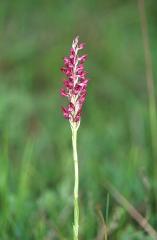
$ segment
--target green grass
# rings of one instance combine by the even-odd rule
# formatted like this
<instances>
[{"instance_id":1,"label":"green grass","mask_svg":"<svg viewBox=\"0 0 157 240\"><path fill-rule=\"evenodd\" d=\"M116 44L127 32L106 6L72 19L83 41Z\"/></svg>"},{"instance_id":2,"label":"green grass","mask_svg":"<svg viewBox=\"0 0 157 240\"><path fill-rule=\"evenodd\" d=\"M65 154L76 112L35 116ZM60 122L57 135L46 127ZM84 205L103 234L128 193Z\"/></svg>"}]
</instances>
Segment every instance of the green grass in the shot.
<instances>
[{"instance_id":1,"label":"green grass","mask_svg":"<svg viewBox=\"0 0 157 240\"><path fill-rule=\"evenodd\" d=\"M111 182L136 208L143 216L147 218L152 226L157 230L157 218L154 210L153 187L156 191L156 185L152 176L154 169L148 105L148 101L143 50L143 41L140 26L140 20L137 2L108 0L104 1L88 0L66 1L62 0L54 1L9 0L0 2L0 117L0 240L7 240L67 240L72 239L73 211L73 168L71 138L71 134L68 122L63 119L60 109L63 102L59 95L63 76L59 69L63 63L63 56L67 54L73 37L80 34L80 39L86 42L86 51L89 55L89 59L86 65L91 80L89 84L87 101L83 111L83 115L78 136L78 149L80 164L80 240L97 240L102 228L102 222L99 215L98 208L103 215L104 219L110 229L109 240L147 240L151 239L117 202L105 187L106 180ZM151 0L146 3L155 80L155 94L156 92L156 36L156 3ZM153 134L153 144L156 144L156 134Z\"/></svg>"}]
</instances>

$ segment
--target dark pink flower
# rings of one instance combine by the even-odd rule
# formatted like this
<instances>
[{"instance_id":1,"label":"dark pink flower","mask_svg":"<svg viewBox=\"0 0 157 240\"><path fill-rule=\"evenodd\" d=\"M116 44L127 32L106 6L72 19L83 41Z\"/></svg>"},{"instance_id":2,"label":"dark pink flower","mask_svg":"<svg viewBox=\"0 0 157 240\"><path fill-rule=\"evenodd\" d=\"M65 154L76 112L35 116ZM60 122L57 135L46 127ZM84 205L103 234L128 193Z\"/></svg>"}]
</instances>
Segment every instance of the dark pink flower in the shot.
<instances>
[{"instance_id":1,"label":"dark pink flower","mask_svg":"<svg viewBox=\"0 0 157 240\"><path fill-rule=\"evenodd\" d=\"M85 47L84 43L79 43L79 39L77 36L73 41L72 46L70 50L70 56L68 57L64 57L64 67L61 68L61 70L67 77L68 78L64 80L64 88L61 89L61 94L63 97L67 97L67 98L69 102L68 106L66 108L62 107L62 110L64 117L70 121L70 123L79 123L80 121L82 109L84 103L86 98L87 93L87 89L88 79L86 78L87 72L84 71L84 63L87 59L87 54L80 56L78 54L79 51Z\"/></svg>"}]
</instances>

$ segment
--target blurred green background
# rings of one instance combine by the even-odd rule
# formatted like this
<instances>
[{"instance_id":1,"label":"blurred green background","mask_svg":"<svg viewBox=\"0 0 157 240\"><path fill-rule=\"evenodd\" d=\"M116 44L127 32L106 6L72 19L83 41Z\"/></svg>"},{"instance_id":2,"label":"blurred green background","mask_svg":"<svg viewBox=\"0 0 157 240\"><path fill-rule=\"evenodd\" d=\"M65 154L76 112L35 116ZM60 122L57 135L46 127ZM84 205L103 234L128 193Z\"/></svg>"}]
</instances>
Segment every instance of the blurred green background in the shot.
<instances>
[{"instance_id":1,"label":"blurred green background","mask_svg":"<svg viewBox=\"0 0 157 240\"><path fill-rule=\"evenodd\" d=\"M63 74L59 71L63 63L63 56L68 55L72 40L76 35L80 35L80 40L86 43L85 53L88 53L89 59L86 65L91 80L89 84L87 100L83 110L83 114L78 139L80 167L80 240L104 240L102 215L109 230L108 239L113 240L145 240L152 239L131 217L123 205L119 203L107 187L106 182L110 182L147 219L154 229L157 229L156 200L156 172L157 161L155 105L153 101L149 102L146 79L143 41L138 4L137 0L2 0L0 4L0 240L67 240L72 239L73 205L73 169L70 127L68 121L63 119L60 107L64 102L59 93L62 83ZM156 30L157 18L157 1L147 0L145 6L147 17L152 58L154 79L157 79L156 65L157 61L157 34Z\"/></svg>"}]
</instances>

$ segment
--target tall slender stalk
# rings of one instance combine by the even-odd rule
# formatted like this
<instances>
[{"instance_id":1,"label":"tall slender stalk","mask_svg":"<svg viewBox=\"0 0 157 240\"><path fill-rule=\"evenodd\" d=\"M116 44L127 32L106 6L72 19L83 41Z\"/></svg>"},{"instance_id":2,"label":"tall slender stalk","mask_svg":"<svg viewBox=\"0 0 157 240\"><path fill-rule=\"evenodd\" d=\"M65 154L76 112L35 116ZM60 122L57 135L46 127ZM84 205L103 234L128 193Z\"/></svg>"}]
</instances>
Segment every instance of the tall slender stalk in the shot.
<instances>
[{"instance_id":1,"label":"tall slender stalk","mask_svg":"<svg viewBox=\"0 0 157 240\"><path fill-rule=\"evenodd\" d=\"M64 81L64 86L61 90L61 95L68 99L68 107L62 107L62 111L65 118L69 120L72 132L72 145L73 149L74 171L74 180L75 178L74 185L74 215L73 234L74 240L78 240L79 230L79 205L78 201L79 181L79 169L78 165L77 146L77 132L80 125L81 118L82 108L86 99L87 91L87 83L88 85L87 73L84 69L84 63L87 59L87 54L81 55L77 53L84 48L84 43L79 43L79 38L78 36L72 41L72 46L70 50L70 56L64 58L64 66L60 69L66 75L66 79Z\"/></svg>"},{"instance_id":2,"label":"tall slender stalk","mask_svg":"<svg viewBox=\"0 0 157 240\"><path fill-rule=\"evenodd\" d=\"M72 139L73 153L74 169L74 175L75 179L74 186L74 223L73 228L74 240L78 240L79 224L79 207L78 198L79 182L79 170L78 163L77 146L77 128L73 127L72 128Z\"/></svg>"}]
</instances>

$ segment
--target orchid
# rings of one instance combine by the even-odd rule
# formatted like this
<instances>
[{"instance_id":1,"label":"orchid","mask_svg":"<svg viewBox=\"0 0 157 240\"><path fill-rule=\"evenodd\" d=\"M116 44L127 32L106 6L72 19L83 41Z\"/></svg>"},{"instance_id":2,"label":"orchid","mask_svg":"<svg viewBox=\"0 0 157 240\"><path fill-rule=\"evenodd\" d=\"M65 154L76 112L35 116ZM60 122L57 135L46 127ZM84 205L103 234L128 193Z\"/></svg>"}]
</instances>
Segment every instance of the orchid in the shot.
<instances>
[{"instance_id":1,"label":"orchid","mask_svg":"<svg viewBox=\"0 0 157 240\"><path fill-rule=\"evenodd\" d=\"M74 161L74 174L75 178L74 189L74 224L73 226L74 240L78 240L79 228L79 205L78 201L79 179L78 157L77 152L77 131L80 125L81 116L82 112L82 108L86 99L87 91L87 83L88 85L87 73L84 69L84 63L87 59L87 55L79 55L79 51L83 49L85 45L83 43L79 43L79 38L77 37L72 41L72 46L70 50L70 54L68 57L64 57L64 67L61 68L61 71L66 75L66 79L64 79L64 86L61 90L61 95L68 99L68 107L62 107L62 111L65 118L69 120L72 132L73 159Z\"/></svg>"},{"instance_id":2,"label":"orchid","mask_svg":"<svg viewBox=\"0 0 157 240\"><path fill-rule=\"evenodd\" d=\"M72 47L70 50L70 56L68 57L64 57L64 67L61 68L61 70L66 76L67 77L64 81L64 86L61 90L61 94L63 97L67 97L69 103L67 107L62 107L62 111L65 118L69 120L71 125L75 125L78 127L80 123L82 108L86 98L87 90L88 79L87 78L87 73L84 69L84 63L87 59L87 55L86 54L81 56L78 55L80 50L84 49L84 44L82 43L79 44L78 37L77 37L73 40Z\"/></svg>"}]
</instances>

